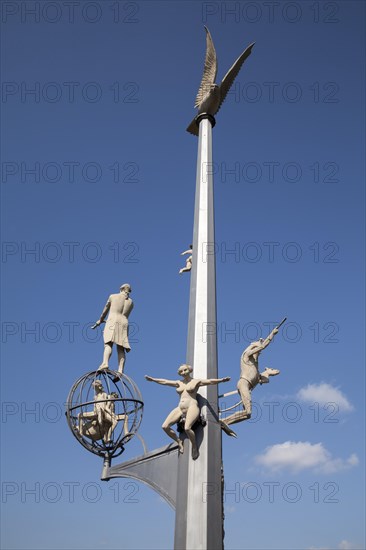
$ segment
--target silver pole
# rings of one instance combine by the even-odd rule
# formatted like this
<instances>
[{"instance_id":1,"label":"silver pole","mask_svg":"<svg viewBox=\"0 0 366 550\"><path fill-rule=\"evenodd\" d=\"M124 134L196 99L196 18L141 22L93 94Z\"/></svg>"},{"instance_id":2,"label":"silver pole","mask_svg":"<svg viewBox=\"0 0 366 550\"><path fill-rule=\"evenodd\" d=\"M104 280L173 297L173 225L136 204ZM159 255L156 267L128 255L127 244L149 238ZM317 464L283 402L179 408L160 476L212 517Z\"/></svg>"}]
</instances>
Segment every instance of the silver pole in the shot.
<instances>
[{"instance_id":1,"label":"silver pole","mask_svg":"<svg viewBox=\"0 0 366 550\"><path fill-rule=\"evenodd\" d=\"M199 399L202 415L207 422L204 427L200 426L196 429L196 436L199 447L199 457L194 462L191 457L189 443L186 439L184 454L179 456L175 537L175 550L182 550L223 550L222 460L222 448L221 429L218 423L218 389L216 385L203 387L199 392ZM199 133L193 243L193 257L191 277L187 353L187 363L194 367L193 376L197 378L217 378L216 298L214 217L212 159L212 127L215 120L209 115L200 115L199 120Z\"/></svg>"}]
</instances>

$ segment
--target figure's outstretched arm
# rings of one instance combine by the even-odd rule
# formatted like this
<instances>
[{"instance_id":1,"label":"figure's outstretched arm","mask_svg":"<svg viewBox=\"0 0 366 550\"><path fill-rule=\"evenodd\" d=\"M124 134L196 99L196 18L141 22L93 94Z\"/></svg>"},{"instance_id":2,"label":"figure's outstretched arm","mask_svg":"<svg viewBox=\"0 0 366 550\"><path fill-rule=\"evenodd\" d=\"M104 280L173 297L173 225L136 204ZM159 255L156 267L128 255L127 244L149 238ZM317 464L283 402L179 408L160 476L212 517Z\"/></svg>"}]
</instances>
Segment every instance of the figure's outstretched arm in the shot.
<instances>
[{"instance_id":1,"label":"figure's outstretched arm","mask_svg":"<svg viewBox=\"0 0 366 550\"><path fill-rule=\"evenodd\" d=\"M245 353L249 356L254 355L254 354L262 351L266 346L262 345L265 343L263 341L263 344L251 347L249 349L245 350Z\"/></svg>"},{"instance_id":2,"label":"figure's outstretched arm","mask_svg":"<svg viewBox=\"0 0 366 550\"><path fill-rule=\"evenodd\" d=\"M187 250L181 253L182 256L188 254L192 254L192 249L188 249L190 250Z\"/></svg>"},{"instance_id":3,"label":"figure's outstretched arm","mask_svg":"<svg viewBox=\"0 0 366 550\"><path fill-rule=\"evenodd\" d=\"M204 379L200 380L200 386L215 385L224 382L230 381L231 378L229 377L223 377L225 378L213 379Z\"/></svg>"},{"instance_id":4,"label":"figure's outstretched arm","mask_svg":"<svg viewBox=\"0 0 366 550\"><path fill-rule=\"evenodd\" d=\"M266 348L271 342L272 341L274 337L279 331L277 327L276 326L264 341L263 341L262 345L262 349Z\"/></svg>"},{"instance_id":5,"label":"figure's outstretched arm","mask_svg":"<svg viewBox=\"0 0 366 550\"><path fill-rule=\"evenodd\" d=\"M145 375L145 379L148 381L150 381L163 385L165 385L173 387L178 387L178 381L169 380L163 379L154 378L147 375Z\"/></svg>"},{"instance_id":6,"label":"figure's outstretched arm","mask_svg":"<svg viewBox=\"0 0 366 550\"><path fill-rule=\"evenodd\" d=\"M249 346L245 352L248 356L255 355L253 354L258 353L262 351L270 344L274 337L278 332L278 328L276 326L271 333L270 333L266 339L264 339L262 343L257 345Z\"/></svg>"}]
</instances>

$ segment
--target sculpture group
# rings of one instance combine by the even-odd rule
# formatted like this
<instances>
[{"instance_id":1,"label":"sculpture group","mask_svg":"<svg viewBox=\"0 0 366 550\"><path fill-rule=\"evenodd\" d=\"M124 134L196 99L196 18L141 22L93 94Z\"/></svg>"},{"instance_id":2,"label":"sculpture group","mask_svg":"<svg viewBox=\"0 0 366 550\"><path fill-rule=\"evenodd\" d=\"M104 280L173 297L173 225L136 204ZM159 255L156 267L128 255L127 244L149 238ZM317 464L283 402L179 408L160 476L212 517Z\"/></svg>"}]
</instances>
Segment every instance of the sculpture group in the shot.
<instances>
[{"instance_id":1,"label":"sculpture group","mask_svg":"<svg viewBox=\"0 0 366 550\"><path fill-rule=\"evenodd\" d=\"M197 379L192 376L193 367L183 363L178 370L181 380L158 379L145 375L146 380L175 388L179 396L179 405L169 413L162 426L166 434L178 444L179 453L184 453L183 437L173 430L173 424L180 424L185 434L191 443L191 454L194 461L199 456L194 427L200 416L200 408L197 395L201 386L214 385L229 381L230 377L214 379ZM97 371L110 371L110 360L114 344L116 346L118 367L115 372L115 383L123 375L126 361L126 355L131 349L128 337L128 320L134 304L130 297L131 287L127 282L120 287L120 292L110 295L100 317L92 327L94 329L105 323L103 334L104 346L103 359ZM203 115L214 123L214 116L220 108L242 65L251 53L254 43L250 44L238 58L226 74L219 86L215 82L217 71L217 56L210 33L206 27L206 52L203 75L195 103L198 113L186 130L198 136L199 117ZM228 435L237 437L235 432L228 426L250 419L252 410L252 402L251 393L256 386L269 382L269 378L280 373L277 369L267 368L260 373L259 366L259 355L270 344L285 319L266 337L253 342L243 351L240 362L240 374L237 384L237 391L240 397L240 409L226 417L217 419L223 429ZM124 432L128 434L128 415L115 413L115 402L118 398L118 394L106 394L100 380L95 380L93 410L79 413L77 429L79 434L94 440L102 440L109 443L118 422L124 420ZM192 243L181 255L187 257L185 266L179 270L179 274L192 271L193 249Z\"/></svg>"},{"instance_id":2,"label":"sculpture group","mask_svg":"<svg viewBox=\"0 0 366 550\"><path fill-rule=\"evenodd\" d=\"M175 424L180 424L191 443L191 455L194 460L199 456L194 427L200 416L200 409L197 398L197 394L201 386L214 385L230 381L230 377L214 379L195 379L192 375L193 367L183 363L178 370L181 380L172 380L145 375L146 380L175 388L179 396L179 405L171 411L163 423L162 428L168 436L176 442L180 453L184 451L183 441L180 435L171 427ZM109 363L114 343L117 348L118 367L115 372L116 376L115 381L119 380L119 375L123 374L125 365L125 354L131 350L128 338L128 318L133 308L133 303L130 297L131 289L130 284L123 284L120 288L120 293L110 295L100 317L92 328L96 328L104 322L106 323L103 333L104 345L103 361L98 370L110 370ZM218 418L222 429L229 435L236 437L236 433L228 426L250 419L252 410L251 392L259 384L269 383L269 377L278 375L280 370L269 368L259 371L259 356L264 349L268 347L286 319L284 319L267 337L253 342L243 351L240 362L240 375L237 385L237 391L241 400L240 410L224 418ZM100 380L96 380L93 384L94 392L94 405L92 411L79 413L77 428L80 435L85 436L94 441L102 440L107 444L111 441L113 433L119 421L124 421L124 434L128 435L128 414L115 414L115 401L119 398L117 393L106 394ZM192 246L182 254L190 253L185 270L181 268L180 273L184 271L190 271L192 266Z\"/></svg>"},{"instance_id":3,"label":"sculpture group","mask_svg":"<svg viewBox=\"0 0 366 550\"><path fill-rule=\"evenodd\" d=\"M220 84L216 84L217 56L210 33L206 27L206 51L203 74L196 98L197 114L186 130L199 138L193 232L193 242L181 254L186 260L177 270L180 275L191 273L189 316L186 363L178 368L178 377L156 378L145 374L146 381L174 388L178 395L178 404L167 415L162 424L165 434L175 442L150 452L143 443L144 455L112 467L110 461L124 452L124 444L136 435L140 425L144 403L140 392L133 380L125 374L127 354L131 351L129 339L129 318L134 306L130 296L132 289L129 283L121 285L119 293L110 294L100 316L92 328L96 329L103 324L103 359L95 369L79 379L69 391L67 417L72 433L86 449L104 458L102 480L118 477L133 478L148 484L176 508L175 548L207 548L223 550L223 486L222 431L228 435L238 437L231 427L252 417L252 391L259 385L268 383L271 377L280 374L279 370L271 368L259 369L260 355L274 339L285 319L274 328L267 337L251 342L242 352L235 390L218 397L217 386L230 381L230 377L217 378L217 338L202 339L202 326L216 324L216 300L215 257L202 259L199 254L203 246L215 242L214 196L213 173L202 168L212 165L212 129L215 125L215 118L244 62L250 56L254 43L250 44L240 55L225 75ZM220 408L218 398L236 394L238 401L235 406ZM203 487L215 487L215 497L204 499ZM112 349L116 349L116 367L112 366ZM158 399L159 410L163 401Z\"/></svg>"}]
</instances>

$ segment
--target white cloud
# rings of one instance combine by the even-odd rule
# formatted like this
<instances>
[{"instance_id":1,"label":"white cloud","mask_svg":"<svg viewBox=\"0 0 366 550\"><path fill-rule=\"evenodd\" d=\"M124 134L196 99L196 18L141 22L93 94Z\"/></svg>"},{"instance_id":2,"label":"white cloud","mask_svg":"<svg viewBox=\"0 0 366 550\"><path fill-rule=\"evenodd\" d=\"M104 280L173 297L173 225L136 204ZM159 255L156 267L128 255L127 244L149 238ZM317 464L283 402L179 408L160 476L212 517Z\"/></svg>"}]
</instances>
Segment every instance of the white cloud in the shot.
<instances>
[{"instance_id":1,"label":"white cloud","mask_svg":"<svg viewBox=\"0 0 366 550\"><path fill-rule=\"evenodd\" d=\"M330 403L338 404L339 410L347 412L352 411L354 408L340 389L333 386L327 383L323 382L318 384L310 384L303 388L301 388L297 394L297 398L303 401L312 403L317 402L323 405Z\"/></svg>"},{"instance_id":2,"label":"white cloud","mask_svg":"<svg viewBox=\"0 0 366 550\"><path fill-rule=\"evenodd\" d=\"M346 540L342 540L339 544L338 549L341 550L362 550L363 548L363 546L359 545Z\"/></svg>"},{"instance_id":3,"label":"white cloud","mask_svg":"<svg viewBox=\"0 0 366 550\"><path fill-rule=\"evenodd\" d=\"M281 444L276 444L266 448L262 454L256 456L255 460L259 464L272 471L289 470L296 473L305 470L311 470L321 473L335 473L348 468L358 465L359 461L357 455L353 454L347 459L337 458L333 458L330 452L324 447L322 443L311 444L310 442L294 442L288 441Z\"/></svg>"},{"instance_id":4,"label":"white cloud","mask_svg":"<svg viewBox=\"0 0 366 550\"><path fill-rule=\"evenodd\" d=\"M363 547L357 544L355 544L346 540L342 540L337 547L338 550L362 550ZM309 548L307 549L309 550L333 550L329 547L317 547L313 546Z\"/></svg>"}]
</instances>

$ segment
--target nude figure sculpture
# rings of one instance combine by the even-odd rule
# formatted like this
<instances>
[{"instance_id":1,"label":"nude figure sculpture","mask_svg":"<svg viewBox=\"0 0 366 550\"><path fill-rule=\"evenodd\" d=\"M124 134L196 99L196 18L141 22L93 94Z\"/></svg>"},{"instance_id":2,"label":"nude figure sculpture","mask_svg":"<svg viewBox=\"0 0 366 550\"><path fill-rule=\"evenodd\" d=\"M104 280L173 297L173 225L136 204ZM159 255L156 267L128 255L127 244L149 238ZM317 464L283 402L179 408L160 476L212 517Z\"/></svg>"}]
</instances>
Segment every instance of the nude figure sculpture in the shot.
<instances>
[{"instance_id":1,"label":"nude figure sculpture","mask_svg":"<svg viewBox=\"0 0 366 550\"><path fill-rule=\"evenodd\" d=\"M192 459L196 460L199 455L194 431L192 427L200 416L200 409L197 400L197 393L200 387L230 381L229 377L217 379L196 379L192 378L191 374L193 370L191 366L184 364L178 368L178 373L182 378L182 380L168 380L155 378L145 375L146 380L173 387L175 387L180 397L179 405L169 413L162 426L168 436L178 443L180 453L184 452L183 442L172 428L172 425L176 423L183 417L184 419L184 429L186 434L191 442L192 448Z\"/></svg>"}]
</instances>

